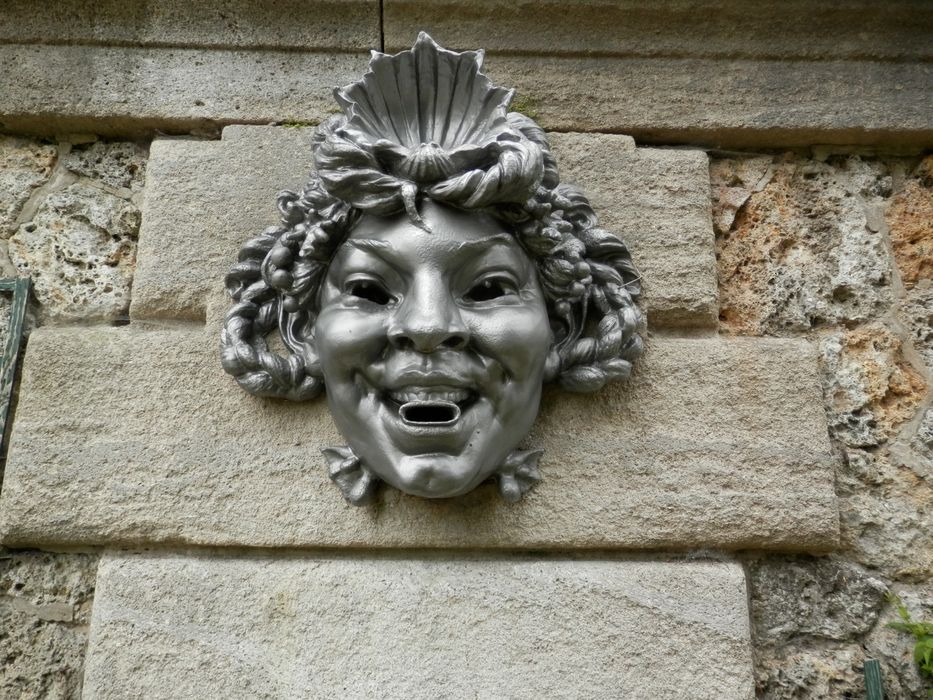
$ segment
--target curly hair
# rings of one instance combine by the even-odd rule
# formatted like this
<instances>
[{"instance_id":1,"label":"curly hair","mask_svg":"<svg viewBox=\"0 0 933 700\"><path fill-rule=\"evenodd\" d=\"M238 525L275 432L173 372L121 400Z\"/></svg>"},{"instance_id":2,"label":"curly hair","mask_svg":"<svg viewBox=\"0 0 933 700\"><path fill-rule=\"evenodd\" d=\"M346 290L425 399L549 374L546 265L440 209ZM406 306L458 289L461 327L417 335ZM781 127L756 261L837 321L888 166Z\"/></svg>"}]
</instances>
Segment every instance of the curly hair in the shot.
<instances>
[{"instance_id":1,"label":"curly hair","mask_svg":"<svg viewBox=\"0 0 933 700\"><path fill-rule=\"evenodd\" d=\"M599 390L607 381L628 378L634 359L642 353L642 317L636 302L640 293L640 277L622 240L597 226L597 218L583 192L559 181L557 166L542 128L526 116L508 112L505 128L494 140L465 154L445 152L433 143L406 151L385 141L368 142L354 135L348 115L335 116L317 129L313 139L314 172L301 193L283 191L277 198L282 222L246 242L226 279L226 288L236 303L227 314L221 336L222 367L249 393L298 401L310 399L324 390L324 380L318 361L299 350L302 339L313 338L320 289L332 257L364 213L387 217L405 210L415 223L424 226L417 209L419 199L427 198L459 209L484 211L502 221L534 263L544 294L555 340L544 378L577 393ZM289 351L286 357L270 350L265 338L277 327Z\"/></svg>"}]
</instances>

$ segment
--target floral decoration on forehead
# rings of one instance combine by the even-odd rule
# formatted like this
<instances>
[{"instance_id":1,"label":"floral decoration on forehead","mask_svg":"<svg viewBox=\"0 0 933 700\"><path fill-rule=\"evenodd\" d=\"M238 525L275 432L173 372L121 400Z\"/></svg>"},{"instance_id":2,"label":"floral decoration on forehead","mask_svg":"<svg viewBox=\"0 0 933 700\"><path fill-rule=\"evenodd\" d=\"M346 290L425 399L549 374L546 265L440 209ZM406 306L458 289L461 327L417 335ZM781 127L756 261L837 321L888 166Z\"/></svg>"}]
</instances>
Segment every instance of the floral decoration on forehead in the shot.
<instances>
[{"instance_id":1,"label":"floral decoration on forehead","mask_svg":"<svg viewBox=\"0 0 933 700\"><path fill-rule=\"evenodd\" d=\"M542 383L554 380L570 391L596 391L608 381L628 378L634 359L642 353L639 275L622 240L602 229L584 193L562 182L543 130L530 118L507 110L515 91L494 86L482 72L482 51L454 52L443 49L422 32L412 49L392 56L374 52L362 80L334 91L343 112L319 126L312 139L313 170L302 192L283 191L277 198L282 221L245 243L225 282L235 303L226 316L221 338L222 366L250 393L299 401L315 398L325 387L333 418L349 445L323 450L333 479L349 502L360 505L374 499L380 481L424 498L459 496L493 476L506 500L516 501L539 480L538 452L516 449L537 416ZM339 252L358 229L401 244L414 260L433 260L429 270L387 281L374 274L346 270ZM505 232L520 257L532 263L535 278L519 285L517 272L476 270L476 278L463 282L447 253L451 239L481 245ZM277 332L288 350L283 356L270 349L266 337Z\"/></svg>"}]
</instances>

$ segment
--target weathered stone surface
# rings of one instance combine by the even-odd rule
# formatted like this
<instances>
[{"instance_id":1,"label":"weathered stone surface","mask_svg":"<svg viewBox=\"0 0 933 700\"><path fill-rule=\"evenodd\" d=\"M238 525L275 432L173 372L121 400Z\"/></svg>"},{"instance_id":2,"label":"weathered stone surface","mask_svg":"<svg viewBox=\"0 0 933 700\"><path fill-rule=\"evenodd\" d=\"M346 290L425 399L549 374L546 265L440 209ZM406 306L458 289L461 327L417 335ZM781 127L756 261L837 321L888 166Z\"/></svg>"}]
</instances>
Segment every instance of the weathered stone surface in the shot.
<instances>
[{"instance_id":1,"label":"weathered stone surface","mask_svg":"<svg viewBox=\"0 0 933 700\"><path fill-rule=\"evenodd\" d=\"M39 304L40 318L45 321L112 320L126 317L129 304L140 215L139 210L130 202L86 183L77 182L61 190L50 193L41 204L32 220L21 225L9 241L9 256L20 273L32 277L34 294Z\"/></svg>"},{"instance_id":2,"label":"weathered stone surface","mask_svg":"<svg viewBox=\"0 0 933 700\"><path fill-rule=\"evenodd\" d=\"M356 80L366 64L366 55L239 50L233 51L175 48L21 45L0 45L0 70L6 78L5 88L0 94L0 129L41 134L85 132L107 135L133 135L163 131L186 132L199 129L216 130L220 125L232 122L263 123L278 121L319 121L335 111L331 88Z\"/></svg>"},{"instance_id":3,"label":"weathered stone surface","mask_svg":"<svg viewBox=\"0 0 933 700\"><path fill-rule=\"evenodd\" d=\"M754 559L748 567L752 614L756 643L767 645L781 645L797 637L842 641L856 638L872 629L884 604L887 588L882 581L871 576L859 567L838 558L788 557Z\"/></svg>"},{"instance_id":4,"label":"weathered stone surface","mask_svg":"<svg viewBox=\"0 0 933 700\"><path fill-rule=\"evenodd\" d=\"M324 400L297 405L247 396L221 369L216 354L216 331L138 331L131 327L112 329L38 329L30 338L0 509L3 535L8 544L185 542L224 545L284 546L626 548L755 547L821 551L834 545L837 529L833 468L811 349L804 341L653 337L633 383L589 397L549 390L527 446L544 448L544 481L519 504L504 503L491 483L459 499L431 501L385 489L371 508L348 507L327 478L320 447L340 443Z\"/></svg>"},{"instance_id":5,"label":"weathered stone surface","mask_svg":"<svg viewBox=\"0 0 933 700\"><path fill-rule=\"evenodd\" d=\"M64 166L73 173L91 178L113 188L122 188L136 191L143 188L148 149L132 142L109 142L97 141L89 144L83 144L72 147L63 159Z\"/></svg>"},{"instance_id":6,"label":"weathered stone surface","mask_svg":"<svg viewBox=\"0 0 933 700\"><path fill-rule=\"evenodd\" d=\"M390 51L408 48L420 29L461 49L483 47L492 53L665 56L678 55L731 57L792 58L872 57L930 59L927 30L933 20L931 8L920 1L900 0L880 5L866 0L847 3L844 9L800 1L773 3L763 0L664 0L648 3L631 0L557 0L504 4L496 0L385 0L385 44ZM871 26L872 41L866 41L865 27Z\"/></svg>"},{"instance_id":7,"label":"weathered stone surface","mask_svg":"<svg viewBox=\"0 0 933 700\"><path fill-rule=\"evenodd\" d=\"M246 240L279 221L275 198L280 189L301 189L310 168L312 128L287 128L229 127L224 132L224 141L156 140L151 148L137 272L131 314L134 319L173 318L203 320L209 291L219 288L240 247Z\"/></svg>"},{"instance_id":8,"label":"weathered stone surface","mask_svg":"<svg viewBox=\"0 0 933 700\"><path fill-rule=\"evenodd\" d=\"M926 366L933 371L933 279L928 283L924 282L919 286L907 291L899 306L900 315L909 330L913 346L917 350Z\"/></svg>"},{"instance_id":9,"label":"weathered stone surface","mask_svg":"<svg viewBox=\"0 0 933 700\"><path fill-rule=\"evenodd\" d=\"M554 133L549 135L564 180L581 185L595 207L603 227L619 233L629 245L643 278L649 323L661 326L715 326L718 318L718 296L713 236L710 219L708 159L702 151L637 149L628 137Z\"/></svg>"},{"instance_id":10,"label":"weathered stone surface","mask_svg":"<svg viewBox=\"0 0 933 700\"><path fill-rule=\"evenodd\" d=\"M78 698L81 690L83 665L98 557L92 554L56 554L28 551L11 551L0 549L0 696L11 698Z\"/></svg>"},{"instance_id":11,"label":"weathered stone surface","mask_svg":"<svg viewBox=\"0 0 933 700\"><path fill-rule=\"evenodd\" d=\"M150 697L494 697L753 698L745 591L742 569L732 563L538 560L317 558L220 557L169 555L107 555L101 564L85 678L86 694L96 698Z\"/></svg>"},{"instance_id":12,"label":"weathered stone surface","mask_svg":"<svg viewBox=\"0 0 933 700\"><path fill-rule=\"evenodd\" d=\"M925 457L930 460L930 464L933 464L933 408L928 408L925 413L912 442L914 447Z\"/></svg>"},{"instance_id":13,"label":"weathered stone surface","mask_svg":"<svg viewBox=\"0 0 933 700\"><path fill-rule=\"evenodd\" d=\"M882 315L893 301L892 273L883 232L882 206L891 189L891 178L881 162L863 160L855 156L830 161L798 160L788 156L775 165L769 182L755 184L729 230L721 233L717 239L720 274L720 317L725 330L747 334L801 331L827 323L864 321ZM729 170L730 161L717 164L717 182L729 182L722 169ZM741 166L735 166L736 178L741 183Z\"/></svg>"},{"instance_id":14,"label":"weathered stone surface","mask_svg":"<svg viewBox=\"0 0 933 700\"><path fill-rule=\"evenodd\" d=\"M191 3L184 0L165 0L151 4L124 3L119 0L98 0L92 4L84 0L61 0L38 11L29 0L6 0L0 22L0 43L94 44L208 47L282 48L303 50L363 50L379 48L379 0L278 0L274 3L259 3L248 0L225 0L209 3Z\"/></svg>"},{"instance_id":15,"label":"weathered stone surface","mask_svg":"<svg viewBox=\"0 0 933 700\"><path fill-rule=\"evenodd\" d=\"M523 104L546 129L558 131L601 131L631 134L641 143L685 143L724 147L882 144L889 148L898 146L925 147L933 136L926 97L933 88L933 76L925 63L878 62L857 60L807 61L690 58L493 56L486 61L486 69L495 82L517 88Z\"/></svg>"},{"instance_id":16,"label":"weathered stone surface","mask_svg":"<svg viewBox=\"0 0 933 700\"><path fill-rule=\"evenodd\" d=\"M878 322L852 330L839 330L824 338L820 344L823 369L823 384L830 427L835 437L847 445L855 447L868 447L876 445L890 438L898 426L914 416L925 394L927 387L922 376L904 361L901 340L889 329Z\"/></svg>"},{"instance_id":17,"label":"weathered stone surface","mask_svg":"<svg viewBox=\"0 0 933 700\"><path fill-rule=\"evenodd\" d=\"M50 177L57 153L56 147L36 141L9 136L0 136L0 238L7 238L15 231L17 218L34 189L46 182Z\"/></svg>"},{"instance_id":18,"label":"weathered stone surface","mask_svg":"<svg viewBox=\"0 0 933 700\"><path fill-rule=\"evenodd\" d=\"M228 127L221 142L158 140L152 146L140 246L140 259L131 314L134 319L179 318L204 319L206 300L231 266L242 243L278 221L274 195L283 188L301 188L310 167L310 129L255 127ZM714 325L716 316L715 268L708 205L708 175L704 153L634 148L630 139L612 135L552 134L565 177L583 187L591 195L603 225L625 237L645 278L645 302L650 320L659 325Z\"/></svg>"},{"instance_id":19,"label":"weathered stone surface","mask_svg":"<svg viewBox=\"0 0 933 700\"><path fill-rule=\"evenodd\" d=\"M712 215L715 233L721 235L730 231L737 213L753 193L761 191L772 179L775 166L773 157L768 156L720 158L712 160L710 164L711 193L712 197Z\"/></svg>"},{"instance_id":20,"label":"weathered stone surface","mask_svg":"<svg viewBox=\"0 0 933 700\"><path fill-rule=\"evenodd\" d=\"M922 280L933 281L933 156L928 156L917 168L912 178L907 181L903 190L894 197L886 213L894 255L903 284L909 289Z\"/></svg>"},{"instance_id":21,"label":"weathered stone surface","mask_svg":"<svg viewBox=\"0 0 933 700\"><path fill-rule=\"evenodd\" d=\"M875 629L866 637L864 644L868 657L880 659L884 671L886 696L892 698L928 699L933 691L933 679L921 677L919 669L913 657L914 637L907 633L889 628L888 623L900 620L895 604L891 602L886 607ZM933 581L929 580L914 589L898 585L892 589L898 601L905 606L914 621L928 621L933 619Z\"/></svg>"}]
</instances>

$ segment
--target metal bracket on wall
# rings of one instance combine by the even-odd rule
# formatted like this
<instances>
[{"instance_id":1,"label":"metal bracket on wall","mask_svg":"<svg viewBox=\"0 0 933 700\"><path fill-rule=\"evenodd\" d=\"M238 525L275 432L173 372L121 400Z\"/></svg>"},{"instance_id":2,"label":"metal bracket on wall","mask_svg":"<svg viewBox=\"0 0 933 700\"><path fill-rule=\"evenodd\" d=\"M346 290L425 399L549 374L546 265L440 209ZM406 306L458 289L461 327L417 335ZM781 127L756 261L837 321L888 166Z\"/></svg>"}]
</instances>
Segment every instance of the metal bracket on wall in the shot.
<instances>
[{"instance_id":1,"label":"metal bracket on wall","mask_svg":"<svg viewBox=\"0 0 933 700\"><path fill-rule=\"evenodd\" d=\"M6 342L0 362L0 454L6 454L6 431L12 396L12 392L24 327L24 321L30 283L30 278L0 279L0 292L13 292L11 309L8 321Z\"/></svg>"}]
</instances>

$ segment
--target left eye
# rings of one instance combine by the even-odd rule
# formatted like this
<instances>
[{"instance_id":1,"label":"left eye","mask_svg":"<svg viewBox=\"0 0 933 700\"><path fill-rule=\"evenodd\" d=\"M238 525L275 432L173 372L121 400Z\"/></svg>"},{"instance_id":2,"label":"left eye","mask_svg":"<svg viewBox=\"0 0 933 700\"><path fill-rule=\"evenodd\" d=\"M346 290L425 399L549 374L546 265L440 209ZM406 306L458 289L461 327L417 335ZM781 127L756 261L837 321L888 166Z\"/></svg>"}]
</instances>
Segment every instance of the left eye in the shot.
<instances>
[{"instance_id":1,"label":"left eye","mask_svg":"<svg viewBox=\"0 0 933 700\"><path fill-rule=\"evenodd\" d=\"M490 301L507 295L514 291L514 287L507 281L494 278L490 278L482 281L471 288L464 296L467 301L476 302Z\"/></svg>"}]
</instances>

